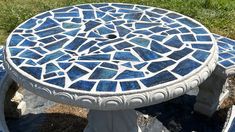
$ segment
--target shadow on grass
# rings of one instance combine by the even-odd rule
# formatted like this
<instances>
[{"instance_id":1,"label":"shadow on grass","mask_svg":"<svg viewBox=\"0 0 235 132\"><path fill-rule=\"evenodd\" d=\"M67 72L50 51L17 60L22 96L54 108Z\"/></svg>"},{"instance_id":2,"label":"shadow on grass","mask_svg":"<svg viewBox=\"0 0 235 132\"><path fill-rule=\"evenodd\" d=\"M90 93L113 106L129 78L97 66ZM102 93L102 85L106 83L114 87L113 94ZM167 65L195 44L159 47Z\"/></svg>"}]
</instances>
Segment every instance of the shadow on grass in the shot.
<instances>
[{"instance_id":1,"label":"shadow on grass","mask_svg":"<svg viewBox=\"0 0 235 132\"><path fill-rule=\"evenodd\" d=\"M83 130L85 127L87 123L87 120L84 118L74 115L70 114L54 113L44 113L40 114L28 114L19 118L20 119L7 119L7 121L8 127L10 132L63 132L83 132Z\"/></svg>"},{"instance_id":2,"label":"shadow on grass","mask_svg":"<svg viewBox=\"0 0 235 132\"><path fill-rule=\"evenodd\" d=\"M155 117L161 122L162 122L165 127L172 132L187 132L191 131L204 132L221 132L223 128L224 123L226 119L227 111L227 109L223 109L217 112L210 118L207 117L194 112L193 110L193 106L195 102L196 98L196 96L183 95L183 96L174 99L160 104L150 106L137 109L139 111L145 114Z\"/></svg>"}]
</instances>

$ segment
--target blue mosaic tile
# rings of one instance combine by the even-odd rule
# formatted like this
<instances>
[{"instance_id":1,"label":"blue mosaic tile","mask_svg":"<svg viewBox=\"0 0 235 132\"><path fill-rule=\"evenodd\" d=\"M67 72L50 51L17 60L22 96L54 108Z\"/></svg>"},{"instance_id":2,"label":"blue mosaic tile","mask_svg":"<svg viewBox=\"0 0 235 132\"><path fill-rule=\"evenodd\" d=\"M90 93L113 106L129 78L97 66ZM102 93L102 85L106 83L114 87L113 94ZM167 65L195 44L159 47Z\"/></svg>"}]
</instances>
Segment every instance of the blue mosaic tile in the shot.
<instances>
[{"instance_id":1,"label":"blue mosaic tile","mask_svg":"<svg viewBox=\"0 0 235 132\"><path fill-rule=\"evenodd\" d=\"M9 51L9 58L11 63L19 69L19 72L45 83L63 88L89 92L121 92L153 88L157 85L180 80L185 76L189 76L193 72L200 69L202 64L206 63L214 48L214 42L209 32L200 24L189 18L177 13L163 9L138 5L114 3L102 3L100 4L86 4L61 8L48 11L31 18L15 29L8 39L6 51ZM235 49L235 41L216 35L220 52L220 56L219 65L223 67L231 67L235 60L235 52L231 51ZM0 60L0 75L1 73L1 62Z\"/></svg>"}]
</instances>

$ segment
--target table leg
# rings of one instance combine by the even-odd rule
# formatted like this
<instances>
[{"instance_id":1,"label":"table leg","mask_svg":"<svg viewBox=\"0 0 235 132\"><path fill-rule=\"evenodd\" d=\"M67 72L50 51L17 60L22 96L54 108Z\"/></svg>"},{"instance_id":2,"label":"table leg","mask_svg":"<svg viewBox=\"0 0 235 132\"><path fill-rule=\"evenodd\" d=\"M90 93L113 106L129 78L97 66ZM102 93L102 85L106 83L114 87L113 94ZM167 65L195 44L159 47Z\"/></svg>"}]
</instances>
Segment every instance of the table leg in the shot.
<instances>
[{"instance_id":1,"label":"table leg","mask_svg":"<svg viewBox=\"0 0 235 132\"><path fill-rule=\"evenodd\" d=\"M91 110L90 110L88 114L88 124L84 131L85 132L142 132L137 124L137 112L134 110L125 110L109 111Z\"/></svg>"},{"instance_id":2,"label":"table leg","mask_svg":"<svg viewBox=\"0 0 235 132\"><path fill-rule=\"evenodd\" d=\"M213 114L217 109L217 108L219 105L220 94L222 93L223 88L225 88L226 78L221 77L218 75L214 73L212 73L212 75L205 81L199 86L199 92L196 99L196 103L194 106L194 110L200 113L208 116L212 116Z\"/></svg>"}]
</instances>

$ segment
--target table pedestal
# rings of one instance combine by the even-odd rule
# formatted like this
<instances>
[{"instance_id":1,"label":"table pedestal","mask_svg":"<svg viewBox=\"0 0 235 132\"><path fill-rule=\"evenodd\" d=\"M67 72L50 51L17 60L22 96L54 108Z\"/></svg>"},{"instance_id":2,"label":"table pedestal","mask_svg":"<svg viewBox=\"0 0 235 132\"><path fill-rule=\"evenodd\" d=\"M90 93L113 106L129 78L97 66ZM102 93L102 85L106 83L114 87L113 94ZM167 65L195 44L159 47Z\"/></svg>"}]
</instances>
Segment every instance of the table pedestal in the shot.
<instances>
[{"instance_id":1,"label":"table pedestal","mask_svg":"<svg viewBox=\"0 0 235 132\"><path fill-rule=\"evenodd\" d=\"M90 110L88 114L88 124L84 131L85 132L142 132L137 124L137 112L134 110L125 110L109 111L91 110Z\"/></svg>"}]
</instances>

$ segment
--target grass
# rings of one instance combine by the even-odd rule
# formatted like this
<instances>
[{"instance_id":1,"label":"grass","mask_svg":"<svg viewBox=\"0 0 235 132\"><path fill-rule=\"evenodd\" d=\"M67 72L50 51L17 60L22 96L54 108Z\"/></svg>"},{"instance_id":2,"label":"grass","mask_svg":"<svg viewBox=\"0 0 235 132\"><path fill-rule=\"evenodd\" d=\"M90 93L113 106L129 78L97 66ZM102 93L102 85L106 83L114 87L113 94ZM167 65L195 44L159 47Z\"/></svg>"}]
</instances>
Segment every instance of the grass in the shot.
<instances>
[{"instance_id":1,"label":"grass","mask_svg":"<svg viewBox=\"0 0 235 132\"><path fill-rule=\"evenodd\" d=\"M111 2L130 3L140 4L164 8L178 12L191 17L197 20L203 24L212 32L220 34L235 39L235 1L227 0L112 0L114 1L108 0L79 0L81 1L73 0L1 0L0 3L0 44L4 44L7 37L14 28L21 23L33 16L41 12L49 10L54 8L85 3Z\"/></svg>"}]
</instances>

